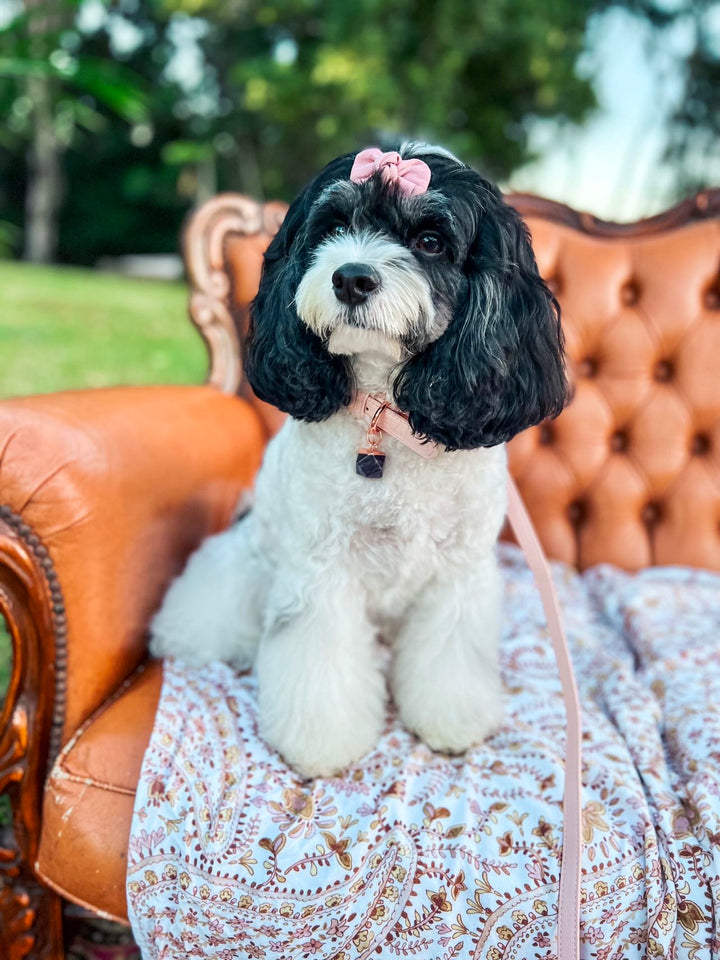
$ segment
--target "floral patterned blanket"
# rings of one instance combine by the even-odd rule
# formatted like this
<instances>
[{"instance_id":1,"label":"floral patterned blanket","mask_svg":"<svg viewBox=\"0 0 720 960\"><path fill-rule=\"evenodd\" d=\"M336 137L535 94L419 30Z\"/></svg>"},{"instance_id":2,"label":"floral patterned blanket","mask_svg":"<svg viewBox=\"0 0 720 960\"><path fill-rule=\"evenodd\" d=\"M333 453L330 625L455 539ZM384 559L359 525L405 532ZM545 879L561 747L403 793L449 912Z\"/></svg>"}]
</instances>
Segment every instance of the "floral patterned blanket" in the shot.
<instances>
[{"instance_id":1,"label":"floral patterned blanket","mask_svg":"<svg viewBox=\"0 0 720 960\"><path fill-rule=\"evenodd\" d=\"M175 960L179 957L356 960L363 957L498 960L548 960L555 957L559 857L562 847L564 716L558 676L537 590L517 548L501 546L507 596L502 660L509 712L502 730L461 759L435 755L405 731L392 713L377 748L342 778L302 781L258 738L254 679L219 663L198 672L168 661L154 732L144 760L129 848L128 903L134 933L145 960ZM603 565L580 575L559 564L553 565L584 711L582 957L609 960L651 957L706 959L720 954L720 611L720 575L677 568L653 568L632 576Z\"/></svg>"}]
</instances>

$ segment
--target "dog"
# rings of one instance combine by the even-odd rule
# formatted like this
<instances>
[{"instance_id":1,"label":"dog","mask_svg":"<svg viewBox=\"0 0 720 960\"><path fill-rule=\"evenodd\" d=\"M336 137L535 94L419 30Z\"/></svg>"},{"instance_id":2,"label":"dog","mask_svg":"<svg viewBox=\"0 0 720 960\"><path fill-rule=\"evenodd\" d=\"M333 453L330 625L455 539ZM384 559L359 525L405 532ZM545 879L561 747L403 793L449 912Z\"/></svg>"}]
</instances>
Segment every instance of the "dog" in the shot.
<instances>
[{"instance_id":1,"label":"dog","mask_svg":"<svg viewBox=\"0 0 720 960\"><path fill-rule=\"evenodd\" d=\"M527 227L494 184L441 148L409 141L393 152L372 148L331 161L295 200L265 255L261 282L252 309L246 356L247 377L257 396L290 415L269 444L256 483L253 508L238 524L204 542L169 591L151 626L151 652L199 665L216 658L257 674L260 734L304 777L333 776L374 748L385 724L387 689L382 640L390 651L389 686L403 724L434 750L456 754L486 739L501 723L503 704L498 648L503 589L494 550L506 511L506 440L561 411L569 397L558 304L537 271Z\"/></svg>"}]
</instances>

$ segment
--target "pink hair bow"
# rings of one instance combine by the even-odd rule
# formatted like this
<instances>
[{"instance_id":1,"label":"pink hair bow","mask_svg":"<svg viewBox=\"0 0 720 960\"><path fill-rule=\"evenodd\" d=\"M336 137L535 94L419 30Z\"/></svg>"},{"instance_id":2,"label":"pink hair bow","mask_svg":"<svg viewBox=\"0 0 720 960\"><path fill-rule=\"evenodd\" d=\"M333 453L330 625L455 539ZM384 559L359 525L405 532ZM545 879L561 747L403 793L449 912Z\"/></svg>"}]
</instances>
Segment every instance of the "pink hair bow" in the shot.
<instances>
[{"instance_id":1,"label":"pink hair bow","mask_svg":"<svg viewBox=\"0 0 720 960\"><path fill-rule=\"evenodd\" d=\"M396 184L398 190L409 196L425 193L430 183L431 173L429 166L419 158L403 160L398 152L383 153L379 148L372 147L364 150L356 155L350 175L351 182L362 183L379 171L386 183Z\"/></svg>"}]
</instances>

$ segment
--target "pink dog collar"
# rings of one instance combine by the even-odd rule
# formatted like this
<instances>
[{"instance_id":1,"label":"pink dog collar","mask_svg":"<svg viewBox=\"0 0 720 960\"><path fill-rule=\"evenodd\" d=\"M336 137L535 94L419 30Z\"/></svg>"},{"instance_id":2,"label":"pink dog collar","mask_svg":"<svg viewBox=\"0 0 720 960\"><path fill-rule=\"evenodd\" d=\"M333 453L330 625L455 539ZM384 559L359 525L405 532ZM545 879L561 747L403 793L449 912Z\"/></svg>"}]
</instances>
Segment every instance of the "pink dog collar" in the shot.
<instances>
[{"instance_id":1,"label":"pink dog collar","mask_svg":"<svg viewBox=\"0 0 720 960\"><path fill-rule=\"evenodd\" d=\"M388 434L425 459L434 459L442 449L441 445L412 432L407 415L395 407L383 396L358 391L348 408L353 415L369 424L367 437L368 445L358 451L358 472L370 479L381 479L385 453L378 447L384 433ZM375 473L361 472L361 457L364 463L367 457L375 458Z\"/></svg>"},{"instance_id":2,"label":"pink dog collar","mask_svg":"<svg viewBox=\"0 0 720 960\"><path fill-rule=\"evenodd\" d=\"M356 155L350 175L351 182L361 183L369 179L379 171L385 182L396 186L399 191L409 196L425 193L430 183L431 173L429 166L423 161L416 158L405 160L396 152L382 152L378 147L367 148Z\"/></svg>"}]
</instances>

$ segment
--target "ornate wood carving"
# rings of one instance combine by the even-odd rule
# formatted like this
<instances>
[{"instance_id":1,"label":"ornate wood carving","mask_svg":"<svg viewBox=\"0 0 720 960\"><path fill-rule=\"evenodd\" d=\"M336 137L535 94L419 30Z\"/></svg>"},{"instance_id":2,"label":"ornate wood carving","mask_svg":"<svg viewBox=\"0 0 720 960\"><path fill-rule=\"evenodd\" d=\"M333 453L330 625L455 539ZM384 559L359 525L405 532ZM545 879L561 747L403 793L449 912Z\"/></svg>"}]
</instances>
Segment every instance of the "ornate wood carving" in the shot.
<instances>
[{"instance_id":1,"label":"ornate wood carving","mask_svg":"<svg viewBox=\"0 0 720 960\"><path fill-rule=\"evenodd\" d=\"M240 338L231 301L233 277L227 267L226 249L228 238L234 235L252 236L265 233L269 241L281 224L286 208L281 204L261 204L245 196L232 194L221 194L206 203L193 214L185 229L183 243L185 260L191 286L190 315L206 343L210 360L210 368L207 381L226 393L237 393L242 380Z\"/></svg>"},{"instance_id":2,"label":"ornate wood carving","mask_svg":"<svg viewBox=\"0 0 720 960\"><path fill-rule=\"evenodd\" d=\"M7 694L0 716L0 792L9 795L13 822L0 833L0 956L9 960L59 960L63 957L60 898L40 885L33 874L39 840L42 792L48 762L57 749L62 717L66 661L64 608L59 583L47 550L26 523L8 508L0 505L0 609L7 622L12 641L13 662Z\"/></svg>"},{"instance_id":3,"label":"ornate wood carving","mask_svg":"<svg viewBox=\"0 0 720 960\"><path fill-rule=\"evenodd\" d=\"M525 217L534 217L559 223L592 236L610 238L625 238L650 235L681 227L697 220L707 219L720 215L720 189L703 191L654 216L634 222L620 223L605 221L588 213L578 211L564 204L530 194L520 193L510 194L505 198Z\"/></svg>"},{"instance_id":4,"label":"ornate wood carving","mask_svg":"<svg viewBox=\"0 0 720 960\"><path fill-rule=\"evenodd\" d=\"M239 314L243 312L232 300L232 271L226 255L228 237L239 234L248 236L264 233L269 241L282 223L287 207L280 203L260 204L250 198L236 194L222 194L203 205L191 218L184 234L184 253L191 284L190 315L205 340L210 357L209 383L228 393L235 393L242 389L241 337ZM683 226L694 221L720 215L720 189L704 191L658 215L632 223L616 223L602 220L590 214L577 211L566 205L530 194L509 194L506 199L525 217L536 217L559 223L592 236L610 238L627 238L658 233Z\"/></svg>"}]
</instances>

